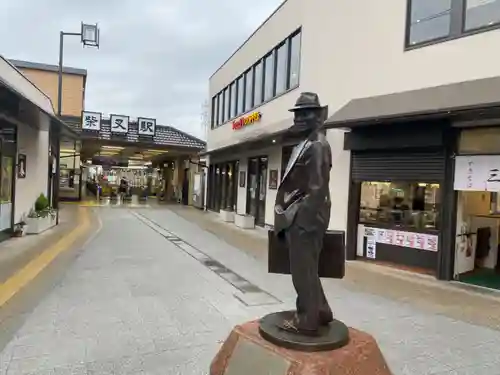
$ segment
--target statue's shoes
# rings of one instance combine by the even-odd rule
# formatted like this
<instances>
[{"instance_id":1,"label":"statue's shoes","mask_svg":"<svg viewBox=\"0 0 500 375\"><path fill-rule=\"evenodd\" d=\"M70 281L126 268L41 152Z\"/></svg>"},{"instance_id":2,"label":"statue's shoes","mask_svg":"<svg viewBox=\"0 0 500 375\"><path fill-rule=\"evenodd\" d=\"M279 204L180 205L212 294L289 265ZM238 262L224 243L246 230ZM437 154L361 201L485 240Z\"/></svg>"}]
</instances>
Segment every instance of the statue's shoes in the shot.
<instances>
[{"instance_id":1,"label":"statue's shoes","mask_svg":"<svg viewBox=\"0 0 500 375\"><path fill-rule=\"evenodd\" d=\"M297 317L295 317L291 319L285 319L277 326L281 329L285 331L299 335L315 337L320 335L319 330L317 329L308 329L301 327L300 328L300 323Z\"/></svg>"}]
</instances>

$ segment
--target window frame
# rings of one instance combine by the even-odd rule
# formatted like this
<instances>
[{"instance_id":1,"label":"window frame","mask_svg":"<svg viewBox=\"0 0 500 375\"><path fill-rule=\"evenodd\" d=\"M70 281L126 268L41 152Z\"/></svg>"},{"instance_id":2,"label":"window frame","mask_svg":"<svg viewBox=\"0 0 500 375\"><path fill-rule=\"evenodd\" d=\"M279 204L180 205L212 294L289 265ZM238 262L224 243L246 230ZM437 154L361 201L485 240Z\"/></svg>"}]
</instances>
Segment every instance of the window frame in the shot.
<instances>
[{"instance_id":1,"label":"window frame","mask_svg":"<svg viewBox=\"0 0 500 375\"><path fill-rule=\"evenodd\" d=\"M257 107L263 104L264 91L263 79L264 81L264 64L263 59L260 59L259 61L254 64L252 68L254 73L253 76L253 86L252 90L253 94L252 102L254 107ZM255 99L256 87L257 79L256 74L258 65L261 68L260 73L260 99L258 103L257 103Z\"/></svg>"},{"instance_id":2,"label":"window frame","mask_svg":"<svg viewBox=\"0 0 500 375\"><path fill-rule=\"evenodd\" d=\"M450 23L450 31L448 35L443 37L438 37L410 45L411 16L412 12L412 6L417 0L406 0L406 14L404 38L404 50L408 51L461 38L498 29L500 29L500 21L494 24L467 30L465 29L466 7L466 0L451 0Z\"/></svg>"},{"instance_id":3,"label":"window frame","mask_svg":"<svg viewBox=\"0 0 500 375\"><path fill-rule=\"evenodd\" d=\"M241 74L240 74L216 94L213 98L217 104L216 108L217 112L214 116L214 124L212 129L232 121L238 117L255 110L259 107L299 87L300 83L301 60L300 58L302 51L302 27L299 27L282 41L277 44L260 58ZM290 86L291 62L291 51L292 45L291 40L297 36L300 38L299 61L299 76L296 85ZM277 95L277 55L278 49L284 45L286 45L285 50L286 67L285 78L285 90ZM273 78L271 94L269 98L265 99L266 85L266 77L265 72L266 68L265 59L272 54L273 70ZM223 108L222 118L218 122L219 116L219 100L223 99L223 106L225 105L224 90L228 89L230 113L228 120L224 118L226 108ZM251 104L250 108L246 108L246 73L252 70L251 95ZM262 72L260 79L260 102L256 103L255 99L256 79L256 67L260 64ZM239 110L238 102L240 99L240 78L243 86L242 96L242 111ZM234 84L235 89L234 93L235 99L235 110L233 115L231 86Z\"/></svg>"},{"instance_id":4,"label":"window frame","mask_svg":"<svg viewBox=\"0 0 500 375\"><path fill-rule=\"evenodd\" d=\"M244 88L245 92L244 97L245 98L243 107L244 113L253 109L254 107L254 80L255 82L254 74L254 70L253 65L252 67L248 69L243 73L244 81ZM250 85L250 92L246 91L248 90L248 86L247 77L248 74L251 74ZM250 102L248 107L247 109L247 104L248 96L250 96Z\"/></svg>"},{"instance_id":5,"label":"window frame","mask_svg":"<svg viewBox=\"0 0 500 375\"><path fill-rule=\"evenodd\" d=\"M213 129L216 127L217 111L217 95L216 95L212 97L211 104L211 129Z\"/></svg>"},{"instance_id":6,"label":"window frame","mask_svg":"<svg viewBox=\"0 0 500 375\"><path fill-rule=\"evenodd\" d=\"M287 90L292 90L300 85L301 65L302 38L302 34L300 29L288 37L288 45L287 68ZM298 77L297 84L291 85L291 76L292 48L293 44L292 41L296 36L300 42L299 54L298 56L299 72Z\"/></svg>"},{"instance_id":7,"label":"window frame","mask_svg":"<svg viewBox=\"0 0 500 375\"><path fill-rule=\"evenodd\" d=\"M288 90L288 80L289 82L288 76L290 61L290 41L289 43L290 38L287 39L275 47L274 76L274 96L280 95L284 93ZM280 53L278 53L280 48L284 49L285 66L284 67L284 86L283 91L278 93L278 66L280 61L278 57Z\"/></svg>"}]
</instances>

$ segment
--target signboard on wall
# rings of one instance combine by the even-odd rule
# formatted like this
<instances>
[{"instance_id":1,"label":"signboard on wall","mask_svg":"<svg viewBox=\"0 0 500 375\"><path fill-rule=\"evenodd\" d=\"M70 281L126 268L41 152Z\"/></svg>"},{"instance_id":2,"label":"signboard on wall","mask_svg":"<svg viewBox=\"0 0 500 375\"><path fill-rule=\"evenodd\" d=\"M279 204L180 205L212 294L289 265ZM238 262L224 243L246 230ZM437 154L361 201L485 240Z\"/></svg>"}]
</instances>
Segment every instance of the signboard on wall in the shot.
<instances>
[{"instance_id":1,"label":"signboard on wall","mask_svg":"<svg viewBox=\"0 0 500 375\"><path fill-rule=\"evenodd\" d=\"M129 123L129 116L121 115L117 115L111 114L110 116L110 120L111 132L113 133L124 134L128 133Z\"/></svg>"},{"instance_id":2,"label":"signboard on wall","mask_svg":"<svg viewBox=\"0 0 500 375\"><path fill-rule=\"evenodd\" d=\"M364 236L367 237L367 255L368 253L368 247L371 247L369 255L374 259L376 258L376 244L378 243L410 248L421 250L424 250L436 252L438 251L438 235L410 232L380 228L366 227L365 228Z\"/></svg>"},{"instance_id":3,"label":"signboard on wall","mask_svg":"<svg viewBox=\"0 0 500 375\"><path fill-rule=\"evenodd\" d=\"M156 119L139 117L138 120L138 133L139 135L148 136L154 136L156 131Z\"/></svg>"},{"instance_id":4,"label":"signboard on wall","mask_svg":"<svg viewBox=\"0 0 500 375\"><path fill-rule=\"evenodd\" d=\"M102 113L98 112L94 112L84 111L82 113L82 130L87 130L100 131L101 127Z\"/></svg>"},{"instance_id":5,"label":"signboard on wall","mask_svg":"<svg viewBox=\"0 0 500 375\"><path fill-rule=\"evenodd\" d=\"M457 156L455 162L454 190L463 191L481 191L500 192L500 155L473 155L471 156Z\"/></svg>"},{"instance_id":6,"label":"signboard on wall","mask_svg":"<svg viewBox=\"0 0 500 375\"><path fill-rule=\"evenodd\" d=\"M250 114L233 121L232 126L232 130L237 130L254 123L260 121L262 114L259 112L254 112Z\"/></svg>"}]
</instances>

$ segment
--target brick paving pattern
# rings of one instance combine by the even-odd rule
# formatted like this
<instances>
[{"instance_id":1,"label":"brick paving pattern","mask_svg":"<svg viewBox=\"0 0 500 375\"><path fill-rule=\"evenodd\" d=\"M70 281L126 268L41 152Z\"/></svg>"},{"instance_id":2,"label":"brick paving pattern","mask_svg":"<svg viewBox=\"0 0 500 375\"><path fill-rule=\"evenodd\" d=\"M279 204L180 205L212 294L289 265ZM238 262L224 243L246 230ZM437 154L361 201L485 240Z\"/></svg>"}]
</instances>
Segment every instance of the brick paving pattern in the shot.
<instances>
[{"instance_id":1,"label":"brick paving pattern","mask_svg":"<svg viewBox=\"0 0 500 375\"><path fill-rule=\"evenodd\" d=\"M207 374L210 362L220 345L235 324L257 318L270 311L293 307L295 297L289 276L267 275L265 264L257 253L252 255L233 246L228 239L209 231L165 208L136 210L147 219L141 220L133 211L100 208L104 228L67 271L66 276L33 312L14 338L0 354L0 375L55 374ZM352 281L325 281L325 290L338 318L350 325L375 335L395 375L423 374L454 375L478 374L485 375L500 375L500 333L493 329L473 324L422 308L400 298L387 298L379 293L369 293L361 288L355 289ZM276 298L279 302L258 298L253 300L250 292L237 298L241 290L236 278L225 278L211 267L216 263L260 290ZM201 253L213 261L206 263L195 257ZM184 248L167 238L181 238ZM499 314L498 309L490 311L491 316Z\"/></svg>"}]
</instances>

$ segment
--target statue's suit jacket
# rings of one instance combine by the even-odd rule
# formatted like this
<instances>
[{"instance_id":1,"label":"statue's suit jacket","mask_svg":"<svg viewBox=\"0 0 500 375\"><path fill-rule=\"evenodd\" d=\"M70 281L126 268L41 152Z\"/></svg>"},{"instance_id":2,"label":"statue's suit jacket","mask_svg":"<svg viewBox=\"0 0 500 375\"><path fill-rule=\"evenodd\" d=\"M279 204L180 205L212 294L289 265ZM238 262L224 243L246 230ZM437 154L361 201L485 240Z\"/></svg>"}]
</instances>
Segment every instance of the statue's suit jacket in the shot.
<instances>
[{"instance_id":1,"label":"statue's suit jacket","mask_svg":"<svg viewBox=\"0 0 500 375\"><path fill-rule=\"evenodd\" d=\"M331 204L329 186L329 182L331 166L331 149L323 129L319 130L295 147L293 151L277 192L275 207L274 231L278 235L294 224L306 231L313 232L319 230L323 231L327 229L330 217Z\"/></svg>"}]
</instances>

